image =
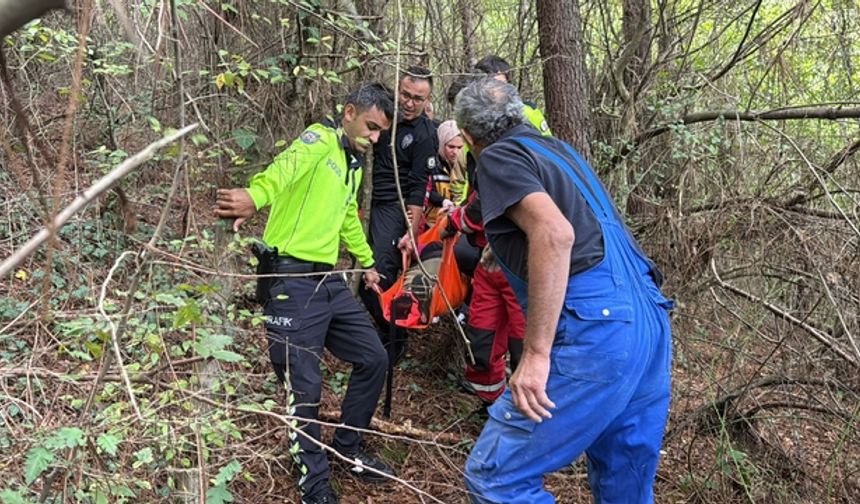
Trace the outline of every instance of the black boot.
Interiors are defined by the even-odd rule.
[[[324,489],[310,496],[303,496],[301,500],[302,504],[339,504],[339,499],[330,487],[326,486]]]
[[[349,468],[351,474],[367,482],[377,483],[390,481],[391,477],[395,476],[394,470],[384,462],[367,452],[364,442],[362,442],[356,449],[346,450],[336,447],[335,448],[340,454],[349,460],[350,467]],[[372,471],[367,468],[376,470]]]

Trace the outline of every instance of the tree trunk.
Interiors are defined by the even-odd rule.
[[[544,92],[546,99],[546,110],[549,124],[555,136],[572,144],[586,159],[590,158],[590,142],[591,114],[589,105],[590,99],[584,55],[584,48],[579,7],[576,0],[545,0],[537,2],[540,39],[540,50],[543,61]]]
[[[623,0],[622,29],[624,37],[624,47],[617,63],[618,74],[622,75],[623,85],[620,89],[619,100],[623,102],[621,125],[621,138],[634,138],[640,134],[643,127],[640,119],[645,116],[644,91],[650,76],[646,75],[650,62],[650,54],[652,35],[651,12],[650,0]],[[632,216],[640,215],[653,210],[651,200],[660,190],[661,171],[657,166],[660,149],[641,149],[638,161],[631,160],[626,167],[627,185],[631,189],[625,206],[628,214]]]
[[[474,30],[474,25],[472,13],[472,2],[467,0],[461,0],[458,5],[460,13],[461,23],[461,29],[463,40],[463,56],[462,60],[466,69],[471,68],[476,61],[473,51],[472,37]]]
[[[627,89],[632,95],[631,99],[635,99],[635,95],[638,95],[638,85],[643,80],[645,72],[650,62],[650,51],[652,35],[651,8],[649,0],[623,0],[622,24],[625,46],[624,52],[630,54],[623,71],[624,82]]]

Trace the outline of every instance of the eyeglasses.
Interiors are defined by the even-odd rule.
[[[405,91],[400,90],[399,94],[401,99],[404,101],[410,101],[417,105],[419,105],[428,99],[427,97],[412,95]]]

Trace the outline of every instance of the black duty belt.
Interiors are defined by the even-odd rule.
[[[273,273],[302,273],[329,272],[334,269],[333,265],[315,262],[306,261],[289,256],[278,256],[274,261],[274,269]]]

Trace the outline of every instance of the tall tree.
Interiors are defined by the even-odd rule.
[[[640,134],[643,127],[642,118],[646,117],[644,95],[652,76],[647,74],[651,66],[651,56],[652,28],[650,0],[624,0],[622,16],[623,50],[613,66],[615,70],[614,74],[621,76],[616,86],[619,104],[621,108],[620,134],[621,138],[635,138]],[[669,146],[652,146],[652,148],[641,150],[638,161],[632,161],[626,168],[627,182],[631,190],[626,203],[626,209],[629,215],[638,215],[654,207],[648,203],[652,196],[661,195],[668,188],[661,184],[661,179],[665,174],[658,155]]]
[[[623,0],[622,27],[624,38],[627,65],[623,69],[623,80],[628,92],[638,94],[637,86],[644,78],[644,72],[650,62],[651,34],[652,30],[650,0]]]
[[[590,97],[585,60],[585,53],[579,8],[577,0],[544,0],[537,3],[541,55],[544,61],[543,69],[544,91],[549,124],[556,136],[569,142],[587,158],[590,158],[590,144],[591,112],[589,107]]]
[[[476,61],[474,56],[473,47],[473,33],[474,31],[472,9],[472,2],[461,0],[458,5],[461,18],[461,25],[460,25],[463,41],[463,60],[465,68],[470,68]]]

